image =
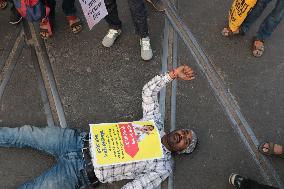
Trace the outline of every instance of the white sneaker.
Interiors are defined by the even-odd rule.
[[[152,59],[153,55],[153,52],[152,51],[149,37],[144,38],[140,39],[141,53],[141,58],[146,61]]]
[[[122,31],[119,29],[120,30],[110,29],[109,30],[107,34],[103,39],[102,42],[103,46],[107,47],[111,47],[114,43],[117,38],[121,33]]]

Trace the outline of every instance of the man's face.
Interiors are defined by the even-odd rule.
[[[169,149],[173,152],[179,152],[185,149],[190,145],[192,134],[190,130],[175,130],[171,132],[165,137],[167,138],[167,142],[170,148],[172,149]]]

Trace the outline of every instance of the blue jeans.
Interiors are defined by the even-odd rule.
[[[265,19],[260,26],[258,31],[257,34],[256,38],[263,41],[269,37],[273,32],[284,17],[284,0],[277,0],[275,7],[272,11]],[[240,29],[242,33],[243,33],[247,32],[252,23],[256,21],[257,18],[261,15],[265,8],[266,8],[267,4],[271,2],[271,0],[258,0],[255,6],[249,14],[242,25]]]
[[[28,147],[45,152],[52,155],[56,158],[57,162],[53,167],[46,171],[40,176],[32,180],[28,181],[18,188],[23,189],[70,189],[83,188],[90,184],[84,168],[84,161],[82,153],[83,141],[86,133],[80,133],[77,131],[69,128],[51,127],[40,128],[31,126],[22,126],[24,127],[14,128],[0,127],[0,147],[14,147],[19,148]]]

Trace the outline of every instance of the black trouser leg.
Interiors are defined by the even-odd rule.
[[[249,179],[246,179],[242,182],[241,187],[240,189],[278,189],[278,188],[266,185],[260,184],[257,182],[253,180]]]
[[[119,18],[118,13],[117,7],[116,0],[105,0],[106,10],[107,8],[108,14],[105,18],[105,19],[109,25],[111,29],[117,29],[115,30],[121,29],[122,25],[122,23]]]
[[[55,13],[56,1],[54,0],[46,0],[46,2],[47,6],[51,9],[50,10],[49,18],[53,21],[55,20]]]
[[[8,0],[8,2],[9,2],[11,6],[10,11],[11,9],[11,12],[15,13],[16,10],[13,0]]]
[[[128,2],[130,9],[132,17],[136,31],[137,34],[142,38],[146,37],[149,35],[148,32],[147,15],[147,10],[144,3],[144,0],[128,0]]]
[[[75,4],[74,6],[75,0],[63,0],[62,6],[63,12],[64,12],[66,16],[74,15],[76,11]]]

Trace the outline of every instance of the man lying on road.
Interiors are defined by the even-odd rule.
[[[124,189],[151,189],[155,188],[164,180],[169,176],[172,171],[171,160],[171,153],[191,153],[195,148],[197,141],[196,135],[192,130],[186,129],[176,130],[166,134],[164,132],[164,127],[159,110],[158,95],[159,91],[167,84],[177,78],[184,80],[192,80],[195,78],[192,69],[187,66],[181,66],[176,69],[168,73],[162,74],[155,77],[151,80],[143,87],[142,98],[143,116],[142,120],[153,120],[160,133],[162,146],[164,157],[161,159],[157,159],[131,163],[114,165],[99,167],[94,167],[91,160],[94,150],[90,149],[89,142],[89,135],[84,132],[80,132],[74,129],[69,128],[51,127],[40,128],[26,125],[26,126],[16,128],[0,127],[0,147],[15,147],[19,148],[28,147],[46,152],[56,157],[57,162],[53,167],[46,171],[40,176],[23,184],[20,189],[67,189],[84,188],[88,186],[96,187],[101,183],[109,183],[125,179],[134,179],[122,187]]]

